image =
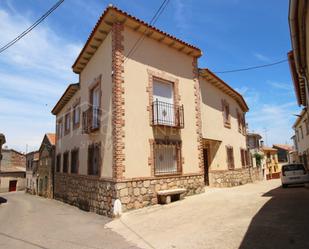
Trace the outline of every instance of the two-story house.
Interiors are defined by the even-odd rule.
[[[26,154],[26,192],[33,194],[36,194],[37,192],[37,169],[39,158],[39,151],[33,151]]]
[[[295,132],[294,143],[295,143],[295,147],[297,151],[297,161],[303,163],[309,170],[309,118],[308,113],[306,109],[303,109],[293,125],[293,128]]]
[[[45,134],[40,147],[39,150],[39,160],[37,172],[38,182],[38,190],[37,194],[48,198],[53,198],[54,167],[55,162],[55,134],[51,133],[46,133],[48,134]]]
[[[233,186],[249,182],[249,163],[246,141],[245,114],[249,109],[241,95],[208,70],[198,70],[197,60],[202,54],[200,49],[158,29],[110,5],[101,16],[73,66],[73,71],[79,75],[79,82],[70,84],[52,111],[56,118],[56,136],[54,197],[84,209],[111,216],[120,205],[125,210],[142,207],[160,202],[159,196],[172,189],[178,193],[170,199],[177,199],[183,196],[203,192],[205,183],[214,186]],[[229,184],[227,178],[232,179]]]

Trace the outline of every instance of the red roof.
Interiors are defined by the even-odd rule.
[[[49,140],[51,144],[51,145],[55,145],[56,141],[56,135],[53,133],[47,133],[46,135]]]
[[[288,151],[292,151],[293,150],[292,146],[285,144],[274,144],[273,147],[277,149],[282,149]]]

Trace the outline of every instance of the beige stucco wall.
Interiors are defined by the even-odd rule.
[[[8,177],[1,177],[0,182],[0,192],[8,192],[9,190],[9,182],[15,180],[17,181],[16,190],[17,191],[24,190],[26,185],[25,178],[17,177],[11,176],[13,177],[6,176]]]
[[[150,148],[149,139],[154,139],[153,130],[150,124],[149,112],[146,110],[149,103],[149,95],[146,91],[148,84],[148,76],[147,69],[158,72],[165,72],[170,76],[179,79],[179,90],[181,97],[180,104],[184,105],[185,128],[181,130],[182,150],[182,155],[184,158],[183,173],[199,173],[198,162],[198,156],[195,112],[193,70],[192,64],[193,58],[154,40],[146,37],[135,52],[126,60],[124,65],[125,109],[125,176],[126,178],[151,176],[151,170],[148,164],[148,159],[150,155]],[[124,54],[127,55],[129,51],[140,36],[140,34],[125,27],[124,32]]]
[[[201,107],[202,127],[202,132],[203,138],[218,140],[222,141],[217,151],[211,149],[210,154],[210,170],[227,170],[227,160],[226,145],[233,146],[235,168],[242,168],[241,159],[240,148],[246,149],[246,136],[242,134],[238,131],[237,108],[241,113],[241,108],[234,99],[229,96],[203,78],[200,78]],[[231,118],[231,128],[224,127],[222,108],[222,99],[225,99],[229,103]]]
[[[73,107],[72,106],[80,96],[81,110],[81,115],[80,119],[81,123],[79,128],[70,132],[70,134],[66,135],[57,142],[56,154],[71,150],[77,147],[79,148],[79,174],[87,174],[87,167],[88,145],[94,142],[101,142],[102,160],[101,177],[112,177],[112,142],[111,138],[112,128],[112,118],[111,114],[112,106],[112,55],[111,32],[103,42],[92,57],[80,75],[80,89],[56,117],[58,118],[64,116],[68,109]],[[82,128],[82,112],[87,109],[89,101],[89,88],[96,78],[97,78],[101,75],[101,89],[102,93],[101,100],[101,104],[102,114],[100,131],[90,134],[82,134],[81,130]]]
[[[307,118],[307,114],[305,114],[300,121],[295,128],[297,131],[298,129],[298,135],[299,133],[298,139],[296,135],[296,139],[298,148],[298,153],[302,154],[309,150],[309,134],[307,134],[306,130],[306,126],[304,122]],[[301,137],[300,126],[302,126],[303,133],[304,137],[303,138]],[[309,119],[308,120],[309,122]]]

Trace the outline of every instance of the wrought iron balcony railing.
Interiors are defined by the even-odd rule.
[[[82,122],[83,126],[83,132],[86,133],[90,133],[100,128],[101,110],[97,107],[90,107],[85,111],[84,110],[82,119],[83,118]]]
[[[184,110],[183,105],[180,106],[156,100],[152,103],[152,125],[155,126],[168,126],[178,128],[184,128]]]

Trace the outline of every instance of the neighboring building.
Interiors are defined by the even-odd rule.
[[[199,75],[201,102],[202,139],[203,145],[205,184],[218,187],[234,186],[244,184],[260,178],[258,170],[253,170],[247,145],[247,135],[245,118],[245,114],[249,109],[245,101],[241,95],[208,69],[200,69]]]
[[[262,149],[263,145],[262,137],[260,134],[256,133],[248,133],[247,136],[247,142],[251,157],[253,168],[257,168],[257,169],[259,172],[260,179],[264,179],[266,176],[266,168],[265,157],[264,153]]]
[[[305,108],[302,111],[295,122],[293,126],[295,133],[294,141],[298,156],[298,162],[302,162],[309,170],[309,118],[308,113]]]
[[[248,108],[242,96],[208,70],[198,70],[197,59],[202,55],[199,49],[155,28],[136,18],[110,5],[101,16],[73,66],[73,71],[79,75],[80,83],[70,84],[52,111],[56,118],[56,157],[54,191],[55,198],[101,214],[112,215],[114,207],[121,203],[124,211],[158,203],[158,191],[176,189],[183,191],[182,196],[203,192],[205,184],[225,186],[242,184],[249,181],[249,164],[246,142],[245,121],[244,117]],[[209,93],[205,86],[215,93],[209,105],[215,105],[216,110],[207,109],[207,100],[203,103],[199,99]],[[146,33],[143,41],[133,53],[129,51],[142,33]],[[208,154],[213,162],[205,160]],[[228,135],[227,142],[221,132]],[[229,176],[232,184],[226,183]],[[226,118],[221,118],[224,112]]]
[[[5,137],[1,132],[0,134],[0,170],[1,172],[1,167],[2,153],[2,147],[5,142],[6,142]]]
[[[289,154],[292,150],[293,152],[293,147],[289,145],[285,144],[275,144],[274,143],[273,148],[277,149],[278,161],[280,163],[288,163],[289,161]]]
[[[260,151],[261,147],[261,142],[262,136],[260,134],[256,133],[248,133],[247,135],[247,139],[248,147],[251,151],[252,150],[256,152]]]
[[[37,172],[39,157],[39,151],[33,151],[26,154],[26,190],[28,193],[35,194],[37,193]]]
[[[264,159],[265,166],[264,164],[266,178],[267,180],[271,179],[275,179],[280,178],[281,166],[278,162],[278,160],[277,149],[269,147],[262,147],[262,150],[265,156],[265,161]]]
[[[55,151],[55,134],[50,133],[46,133],[48,134],[45,134],[39,150],[39,160],[37,173],[38,181],[38,191],[37,193],[42,196],[49,198],[53,198],[53,188],[54,176],[53,178],[55,155],[54,157]]]
[[[25,188],[25,174],[26,170],[25,167],[25,155],[15,150],[11,149],[2,149],[2,156],[0,172],[0,192],[4,192],[24,190]]]

